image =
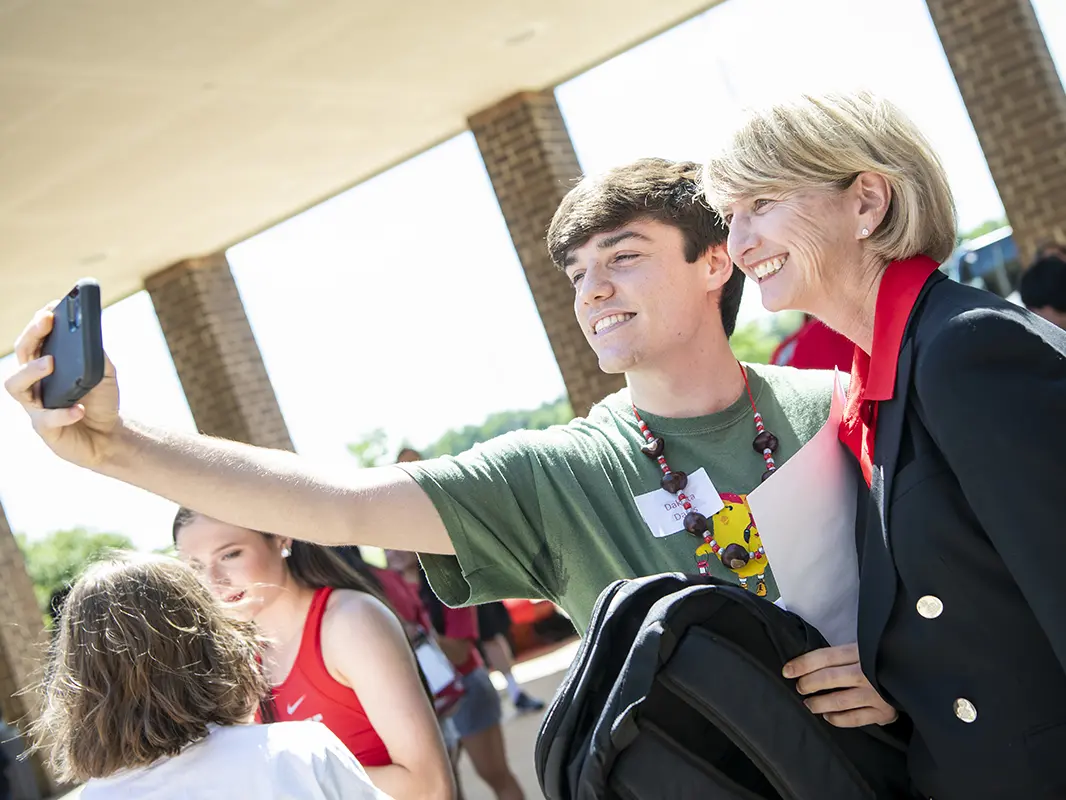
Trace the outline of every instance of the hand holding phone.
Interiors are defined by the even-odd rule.
[[[115,435],[121,428],[119,413],[119,389],[115,370],[102,348],[99,287],[94,280],[82,281],[65,297],[38,310],[15,342],[14,350],[19,367],[4,380],[4,388],[26,413],[38,435],[57,456],[79,466],[97,469],[114,453]]]
[[[45,409],[71,408],[103,379],[105,365],[102,336],[102,317],[100,287],[95,280],[87,278],[80,281],[54,308],[52,329],[41,345],[40,355],[53,357],[53,371],[40,381],[40,400]]]

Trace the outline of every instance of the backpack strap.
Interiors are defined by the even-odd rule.
[[[675,694],[688,699],[690,705],[725,733],[762,773],[782,797],[799,799],[871,800],[873,791],[831,736],[828,723],[811,713],[793,687],[752,659],[734,643],[700,628],[692,628],[660,674],[661,684]],[[720,676],[716,685],[710,683],[709,663],[714,665],[713,674]],[[752,713],[759,708],[772,709],[772,714]]]
[[[641,723],[641,734],[626,751],[626,757],[618,762],[608,781],[613,792],[623,798],[689,798],[693,796],[693,773],[698,774],[699,797],[705,800],[763,800],[763,797],[738,784],[707,761],[697,757],[688,749],[676,742],[662,729],[650,722]]]

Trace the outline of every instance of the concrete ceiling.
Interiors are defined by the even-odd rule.
[[[99,278],[108,303],[140,290],[144,276],[180,260],[231,246],[465,129],[468,116],[519,90],[553,86],[706,9],[714,0],[403,0],[183,0],[177,3],[160,0],[0,0],[0,353],[5,353],[31,312],[87,274]]]

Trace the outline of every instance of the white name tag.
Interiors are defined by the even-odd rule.
[[[662,538],[682,531],[684,517],[688,513],[676,496],[661,488],[634,498],[639,511],[655,538]],[[725,506],[704,467],[688,476],[687,487],[683,490],[693,507],[709,519]]]

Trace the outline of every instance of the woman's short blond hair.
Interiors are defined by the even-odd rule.
[[[808,95],[752,112],[722,150],[706,163],[701,180],[710,205],[723,214],[734,202],[763,195],[812,188],[846,188],[862,172],[883,174],[891,187],[892,197],[885,218],[867,241],[872,254],[889,263],[923,254],[943,263],[950,255],[956,244],[956,210],[946,174],[929,142],[910,119],[895,104],[866,92]]]
[[[146,766],[206,736],[209,726],[247,723],[268,689],[260,663],[261,643],[250,624],[231,620],[192,569],[176,559],[158,555],[119,553],[90,567],[75,583],[63,605],[44,680],[42,713],[32,729],[38,747],[45,749],[60,780],[81,782],[127,769]]]

